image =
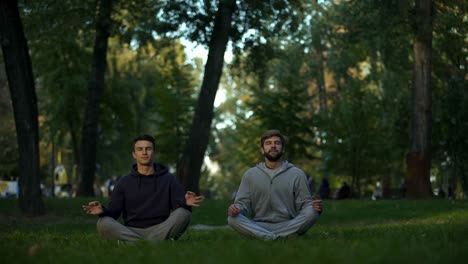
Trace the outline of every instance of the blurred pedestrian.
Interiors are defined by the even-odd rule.
[[[345,182],[343,182],[341,187],[337,190],[335,197],[335,199],[346,199],[350,197],[351,191],[349,185]]]

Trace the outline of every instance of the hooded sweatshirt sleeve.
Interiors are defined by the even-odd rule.
[[[182,207],[190,211],[191,211],[191,207],[186,204],[185,196],[185,192],[183,187],[177,180],[173,175],[170,186],[171,189],[170,194],[171,192],[171,209],[174,210],[180,207]]]
[[[243,176],[238,190],[236,196],[234,204],[238,206],[241,211],[242,215],[247,215],[250,213],[251,207],[251,193],[249,181],[249,171],[251,171],[252,170],[248,170]]]
[[[300,172],[295,183],[295,205],[298,211],[302,210],[303,208],[307,206],[311,206],[311,201],[312,201],[310,193],[308,187],[307,177],[303,171],[298,169]]]
[[[116,185],[112,193],[111,198],[111,199],[107,208],[105,206],[103,209],[103,213],[99,215],[100,217],[107,216],[111,217],[117,220],[120,216],[123,210],[124,206],[124,192],[123,188],[124,184],[122,182],[122,178]]]

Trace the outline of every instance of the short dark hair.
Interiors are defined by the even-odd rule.
[[[281,140],[282,146],[283,144],[283,149],[285,149],[287,141],[287,137],[282,134],[281,133],[279,130],[267,130],[262,136],[260,141],[261,145],[261,147],[263,147],[264,141],[274,136],[276,136],[280,138]]]
[[[148,141],[152,143],[153,147],[154,150],[155,148],[155,141],[154,137],[151,136],[146,134],[142,134],[144,135],[140,135],[133,140],[133,145],[132,149],[134,150],[135,145],[137,141]]]

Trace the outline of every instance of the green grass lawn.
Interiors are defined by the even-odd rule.
[[[325,201],[325,212],[313,228],[304,236],[275,241],[264,241],[242,238],[228,228],[205,231],[189,229],[179,241],[166,241],[155,244],[142,242],[130,245],[119,245],[114,241],[107,241],[99,238],[95,230],[96,217],[84,215],[80,206],[91,199],[45,199],[48,215],[35,218],[22,218],[17,209],[17,201],[10,199],[0,199],[0,263],[7,263],[141,263],[312,263],[464,263],[468,258],[468,201],[426,200],[417,201],[407,200],[391,200],[375,201],[361,200]],[[229,201],[217,201],[209,200],[204,202],[202,207],[194,209],[192,225],[201,224],[220,226],[226,225],[226,211]]]

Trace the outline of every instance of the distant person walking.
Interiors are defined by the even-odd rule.
[[[346,199],[350,197],[351,193],[351,191],[349,185],[345,182],[343,182],[341,187],[337,190],[335,197],[335,199]]]
[[[120,179],[112,192],[111,199],[108,207],[102,206],[100,202],[94,201],[82,207],[85,212],[92,215],[98,215],[97,230],[102,237],[115,240],[130,241],[144,240],[155,241],[180,238],[190,223],[192,206],[198,207],[203,200],[203,196],[197,196],[192,192],[185,193],[182,187],[164,165],[153,162],[154,158],[155,144],[154,138],[148,135],[142,135],[133,140],[133,156],[136,162],[131,169],[130,174]],[[123,215],[124,225],[117,221],[122,214]]]
[[[268,240],[272,240],[294,234],[303,234],[314,224],[322,210],[322,200],[313,201],[308,188],[307,178],[304,172],[287,161],[281,159],[286,147],[286,138],[277,130],[271,130],[264,133],[260,140],[261,150],[265,158],[265,162],[259,163],[244,174],[234,202],[228,209],[228,224],[235,230],[245,236]],[[247,217],[253,215],[252,219]]]

